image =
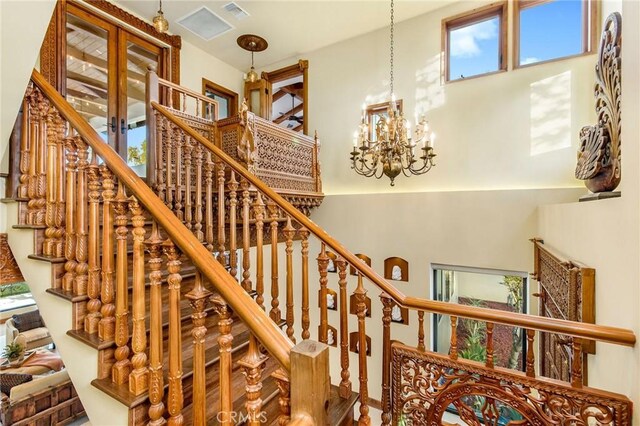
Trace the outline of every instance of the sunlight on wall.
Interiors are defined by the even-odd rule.
[[[431,110],[445,105],[445,99],[444,86],[440,83],[441,76],[440,69],[441,55],[437,54],[428,60],[425,67],[416,71],[415,77],[416,81],[415,98],[415,115],[419,116],[426,113]]]
[[[534,156],[562,149],[571,147],[571,70],[530,84],[530,155]]]

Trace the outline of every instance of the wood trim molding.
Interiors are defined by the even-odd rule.
[[[229,98],[229,106],[228,117],[236,116],[238,112],[239,100],[239,94],[216,83],[205,78],[202,78],[202,94],[206,96],[206,91],[208,90],[215,93],[219,96]]]

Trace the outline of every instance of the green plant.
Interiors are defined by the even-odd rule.
[[[464,359],[482,362],[486,360],[486,349],[485,345],[486,323],[474,320],[466,319],[461,321],[466,333],[466,337],[464,343],[464,349],[461,350],[459,354]],[[484,307],[485,305],[483,301],[478,299],[470,299],[469,305],[479,307]]]
[[[145,138],[142,142],[140,147],[128,147],[128,160],[127,160],[130,165],[142,165],[146,164],[147,152],[147,142]]]
[[[5,347],[2,355],[10,360],[10,361],[18,359],[22,354],[24,350],[23,346],[18,343],[14,342],[12,342]]]

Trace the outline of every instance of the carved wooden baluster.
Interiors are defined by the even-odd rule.
[[[65,253],[65,167],[66,163],[65,158],[65,135],[67,128],[66,123],[60,115],[56,112],[53,116],[53,124],[56,129],[56,184],[55,182],[56,192],[55,206],[56,208],[54,224],[55,229],[54,236],[55,245],[54,254],[56,258],[64,257]],[[86,203],[86,185],[83,189]],[[86,216],[86,206],[84,212]],[[86,294],[86,288],[85,291],[82,295]]]
[[[238,280],[237,275],[237,234],[236,236],[237,228],[237,206],[238,202],[237,197],[238,183],[235,178],[235,171],[231,170],[230,178],[228,183],[229,193],[229,249],[230,253],[229,258],[230,268],[229,272],[233,277],[234,279]]]
[[[217,193],[218,191],[218,218],[217,223],[218,233],[217,237],[218,247],[217,246],[218,254],[217,260],[224,266],[226,266],[225,248],[226,240],[225,228],[226,222],[225,216],[226,212],[225,205],[225,165],[221,160],[217,159],[216,162],[216,168],[218,188]]]
[[[290,217],[288,215],[286,224],[282,232],[285,239],[285,243],[286,247],[285,251],[286,255],[286,326],[287,324],[286,332],[288,337],[295,343],[294,330],[294,310],[293,279],[293,241],[296,231],[292,226]],[[273,316],[272,319],[276,320]]]
[[[172,109],[173,107],[174,99],[174,95],[173,90],[171,87],[167,87],[167,96],[168,108]]]
[[[177,139],[175,145],[176,154],[175,169],[175,195],[174,212],[179,219],[184,222],[183,185],[183,176],[185,173],[185,168],[183,164],[183,149],[189,138],[181,129],[175,127],[174,134],[174,138]]]
[[[302,332],[301,336],[304,341],[310,338],[310,334],[309,329],[310,325],[309,306],[309,240],[308,242],[309,232],[305,227],[301,227],[298,231],[301,239],[301,244],[302,266],[301,270],[302,280],[302,317],[301,322],[302,328]]]
[[[242,197],[242,209],[243,231],[243,259],[242,286],[244,290],[248,292],[252,290],[252,283],[250,279],[250,202],[249,183],[244,177],[241,181]]]
[[[527,345],[526,368],[526,375],[529,377],[535,377],[535,363],[534,346],[535,330],[526,329]]]
[[[290,402],[290,384],[289,375],[282,369],[280,368],[270,375],[276,380],[279,392],[279,400],[280,414],[278,417],[278,426],[284,426],[288,424],[290,420],[291,409]]]
[[[250,337],[248,352],[238,363],[242,369],[246,382],[245,391],[246,399],[245,406],[248,418],[247,425],[252,426],[261,426],[262,401],[261,397],[262,383],[262,374],[266,363],[267,357],[260,352],[258,342],[253,333]]]
[[[450,316],[451,331],[449,357],[454,360],[458,359],[457,336],[457,322],[458,318],[455,316]]]
[[[182,278],[180,274],[181,267],[181,263],[179,259],[181,253],[171,240],[166,240],[163,244],[164,252],[168,259],[167,266],[169,274],[167,278],[169,290],[169,371],[168,378],[169,382],[168,397],[168,411],[170,416],[168,420],[168,426],[174,426],[182,425],[183,421],[182,409],[183,405],[182,372],[182,352],[180,310],[180,289]]]
[[[194,288],[185,296],[190,300],[190,304],[192,308],[192,317],[193,326],[192,333],[194,346],[193,351],[193,425],[206,425],[206,403],[205,340],[207,329],[205,325],[207,314],[206,309],[208,300],[212,293],[203,287],[203,279],[199,270],[196,274]]]
[[[65,274],[62,280],[62,288],[66,291],[72,290],[76,275],[76,238],[75,221],[76,195],[78,195],[76,189],[76,181],[78,164],[77,163],[78,158],[75,137],[71,135],[65,138],[66,150],[66,189],[65,193],[66,197],[66,215],[65,222],[67,227],[65,238],[65,257],[67,260],[65,264]]]
[[[380,296],[383,307],[383,315],[382,319],[383,325],[383,345],[382,368],[382,390],[381,403],[382,415],[381,413],[382,426],[390,426],[392,418],[391,407],[391,389],[390,384],[391,370],[391,343],[390,334],[391,314],[394,303],[390,297],[383,292]]]
[[[54,107],[50,107],[46,116],[46,186],[45,219],[45,223],[47,227],[45,231],[45,238],[43,244],[43,254],[47,256],[58,257],[58,242],[56,237],[57,233],[56,223],[57,205],[57,190],[58,174],[62,172],[58,169],[57,148],[58,141],[60,138],[60,130],[57,122],[60,120],[59,115],[56,119],[57,112]]]
[[[22,102],[22,114],[20,146],[20,159],[19,168],[20,172],[19,183],[17,191],[17,196],[23,199],[27,198],[27,194],[29,178],[30,157],[31,147],[31,142],[29,138],[30,132],[30,124],[28,99],[33,91],[33,87],[29,86],[27,89],[26,94]]]
[[[205,171],[205,235],[206,247],[210,252],[214,252],[214,224],[213,201],[213,182],[214,164],[212,160],[212,156],[210,151],[207,151],[204,169]]]
[[[418,330],[418,342],[417,349],[420,350],[425,351],[425,345],[424,316],[424,311],[418,311],[418,323],[419,321]]]
[[[279,290],[278,267],[278,225],[279,209],[273,201],[269,200],[267,208],[271,220],[270,227],[271,249],[271,308],[269,315],[272,320],[278,324],[281,320],[282,314],[279,305]],[[293,324],[291,324],[291,333],[293,333]],[[287,297],[289,291],[287,286]],[[288,322],[287,327],[289,328]]]
[[[112,204],[115,193],[113,192],[114,186],[113,173],[103,164],[100,169],[101,171],[103,191],[103,201],[102,228],[103,232],[102,241],[102,274],[101,299],[102,303],[101,310],[101,317],[98,328],[98,335],[101,340],[113,340],[115,332],[115,313],[114,296],[115,292],[113,280],[114,242]]]
[[[150,360],[149,367],[149,416],[150,420],[149,425],[158,426],[165,424],[163,397],[164,393],[163,370],[163,354],[162,299],[162,243],[156,223],[154,222],[150,237],[145,243],[149,252],[150,309],[149,356]]]
[[[348,299],[347,292],[347,264],[344,258],[338,257],[335,262],[336,266],[338,270],[340,294],[340,344],[341,366],[341,381],[339,387],[339,395],[343,398],[347,398],[351,396],[352,384],[351,386],[349,367],[349,342],[348,319],[348,310],[347,303]],[[366,350],[361,350],[366,356]],[[325,301],[326,304],[326,296]]]
[[[157,195],[165,204],[167,200],[166,193],[167,188],[165,181],[168,166],[171,164],[167,162],[167,156],[166,152],[169,147],[167,135],[166,131],[168,126],[167,119],[157,111],[154,108],[153,113],[155,118],[156,126],[156,147],[155,164],[156,170],[155,187]]]
[[[323,242],[321,245],[321,251],[317,259],[320,278],[319,277],[320,289],[320,316],[319,337],[319,341],[326,344],[328,340],[328,317],[327,294],[327,282],[328,284],[327,271],[329,262],[329,258],[326,252],[326,247]]]
[[[571,344],[572,351],[571,366],[571,385],[574,387],[581,388],[583,385],[582,368],[582,340],[574,337]]]
[[[229,426],[233,424],[231,415],[233,408],[232,375],[232,370],[233,366],[232,359],[232,348],[233,336],[231,332],[233,320],[231,318],[231,313],[225,301],[219,296],[216,296],[211,299],[216,312],[219,317],[218,324],[219,335],[217,339],[220,353],[219,368],[220,409],[218,416],[221,426]]]
[[[185,225],[190,231],[193,227],[192,196],[192,156],[194,148],[192,138],[184,134],[184,151],[183,155],[184,169],[185,193],[184,218]]]
[[[100,179],[100,170],[97,162],[97,158],[94,151],[90,165],[87,166],[88,182],[89,218],[88,241],[88,277],[87,292],[89,299],[87,303],[87,313],[85,317],[84,328],[85,332],[93,334],[98,332],[98,324],[100,320],[100,310],[102,303],[100,299],[101,278],[100,257],[99,251],[100,237],[99,211],[100,205],[100,190],[102,185]]]
[[[265,209],[261,194],[258,191],[253,207],[255,220],[256,234],[256,302],[263,310],[265,309],[264,302],[264,281],[263,248],[263,223]]]
[[[88,157],[89,155],[87,143],[81,138],[77,137],[76,142],[78,157],[77,186],[75,231],[76,235],[75,253],[75,257],[77,261],[76,268],[76,276],[73,289],[75,295],[81,296],[87,294],[88,290],[88,207],[87,203],[88,195],[87,178],[88,180],[87,169],[89,165]]]
[[[360,415],[358,422],[359,425],[371,425],[371,420],[369,416],[368,395],[367,357],[367,347],[365,321],[367,307],[366,306],[366,296],[367,292],[364,288],[362,274],[359,273],[357,287],[354,293],[356,297],[358,323],[359,351],[358,355],[359,359],[359,383],[360,405],[359,409]]]
[[[37,91],[36,105],[34,105],[36,121],[35,136],[35,147],[33,160],[34,168],[34,172],[32,182],[33,189],[31,199],[28,204],[31,208],[32,218],[29,224],[36,225],[45,225],[46,201],[46,191],[47,187],[46,183],[46,153],[47,149],[46,142],[46,117],[49,106],[48,100],[44,97],[40,91]]]
[[[494,324],[490,322],[486,322],[486,357],[485,366],[489,368],[494,368],[494,347],[493,336]]]
[[[175,188],[173,184],[174,179],[173,174],[173,162],[179,160],[177,156],[175,161],[174,159],[173,152],[176,143],[173,139],[174,131],[175,133],[174,126],[166,120],[163,120],[166,134],[166,139],[164,140],[165,150],[165,168],[166,176],[165,180],[166,194],[165,204],[173,211],[174,207],[173,203]]]
[[[134,354],[131,360],[133,370],[129,378],[129,391],[137,395],[148,390],[148,372],[146,351],[147,347],[147,336],[145,322],[146,310],[145,289],[145,257],[144,253],[145,229],[145,219],[142,208],[136,198],[132,197],[129,202],[129,207],[132,215],[133,231],[133,278],[132,327],[132,340],[131,344]]]
[[[204,235],[202,221],[203,220],[202,213],[202,207],[203,187],[202,183],[203,167],[203,158],[204,154],[202,145],[196,142],[195,147],[195,178],[196,182],[195,195],[195,215],[194,234],[199,241],[204,241]]]
[[[119,181],[117,194],[113,204],[115,215],[114,223],[116,227],[116,305],[115,342],[117,346],[115,353],[116,362],[112,369],[112,381],[119,385],[127,382],[131,367],[129,356],[130,351],[128,346],[129,336],[128,320],[129,315],[128,308],[128,264],[127,241],[128,231],[127,227],[128,219],[128,201],[125,192],[124,185]]]

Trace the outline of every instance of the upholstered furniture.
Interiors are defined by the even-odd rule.
[[[48,330],[45,326],[40,315],[38,310],[15,315],[10,319],[6,321],[6,344],[12,343],[17,338],[21,336],[20,340],[24,339],[27,350],[51,344],[54,343]]]

